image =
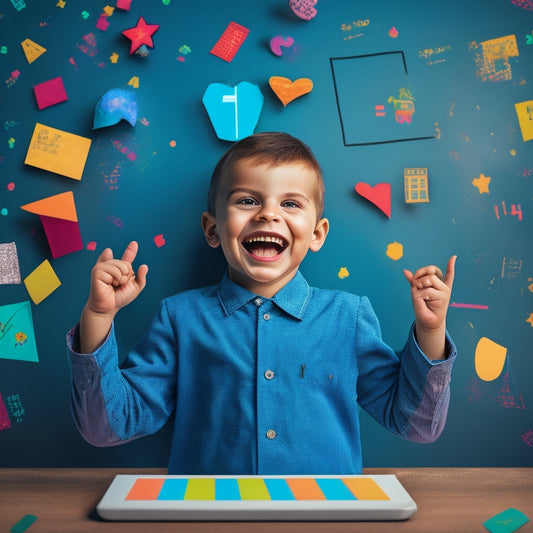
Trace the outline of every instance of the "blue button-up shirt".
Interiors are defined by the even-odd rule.
[[[456,349],[447,335],[448,360],[431,363],[419,349],[412,329],[404,348],[398,355],[383,342],[378,321],[367,298],[344,292],[311,288],[299,273],[271,299],[261,298],[224,277],[219,285],[180,293],[164,300],[146,333],[119,368],[117,346],[113,331],[95,354],[77,355],[77,327],[67,335],[72,368],[72,402],[75,421],[85,439],[98,446],[116,445],[159,430],[174,411],[175,418],[169,465],[170,474],[321,474],[362,473],[358,404],[392,432],[418,442],[432,442],[440,433],[446,420],[451,370]]]

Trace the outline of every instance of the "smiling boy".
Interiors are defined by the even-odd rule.
[[[440,435],[445,423],[449,400],[449,383],[456,350],[446,331],[445,320],[454,274],[455,256],[450,259],[445,278],[434,265],[404,273],[411,286],[415,320],[403,350],[397,354],[383,342],[378,321],[367,298],[343,292],[311,288],[298,270],[308,251],[318,252],[329,233],[329,221],[322,217],[324,190],[321,170],[309,148],[294,137],[280,133],[260,133],[235,143],[220,160],[213,173],[208,200],[208,211],[202,214],[202,227],[209,246],[222,248],[228,269],[219,285],[179,293],[164,300],[146,333],[120,367],[113,323],[117,311],[135,299],[146,284],[147,265],[140,265],[135,276],[132,266],[138,246],[132,241],[118,261],[109,249],[103,251],[92,271],[90,293],[78,326],[69,332],[68,339],[72,369],[72,405],[77,426],[88,442],[98,446],[116,445],[158,431],[174,412],[174,427],[169,463],[170,474],[323,474],[360,473],[362,469],[358,404],[390,431],[416,442],[432,442]]]
[[[259,295],[271,298],[294,277],[308,251],[318,251],[324,242],[329,228],[328,220],[321,217],[323,196],[321,175],[318,167],[301,161],[274,162],[248,156],[241,160],[246,143],[225,158],[220,167],[225,169],[211,187],[209,210],[202,215],[202,226],[208,242],[213,247],[221,246],[227,262],[229,276],[232,281]],[[276,147],[272,146],[271,150],[275,153]],[[266,146],[266,138],[261,140]]]

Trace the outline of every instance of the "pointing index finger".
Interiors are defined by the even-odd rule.
[[[113,253],[111,249],[109,248],[107,248],[102,251],[96,262],[100,263],[113,259]]]
[[[122,260],[131,264],[134,260],[137,254],[138,248],[138,243],[135,241],[131,241],[125,250],[122,256],[121,260]]]

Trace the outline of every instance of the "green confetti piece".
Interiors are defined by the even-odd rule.
[[[10,529],[10,533],[23,533],[37,520],[36,516],[28,514],[26,515]]]

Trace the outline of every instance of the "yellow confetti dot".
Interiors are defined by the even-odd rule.
[[[346,267],[341,267],[338,273],[338,277],[341,279],[344,279],[348,277],[349,275],[349,273]]]
[[[516,156],[517,153],[515,149],[511,149],[510,153],[512,156]]]
[[[115,64],[118,62],[119,55],[118,54],[114,52],[109,58],[112,63]]]
[[[403,245],[397,242],[392,242],[387,245],[387,249],[386,254],[389,258],[393,260],[397,260],[403,257]]]

